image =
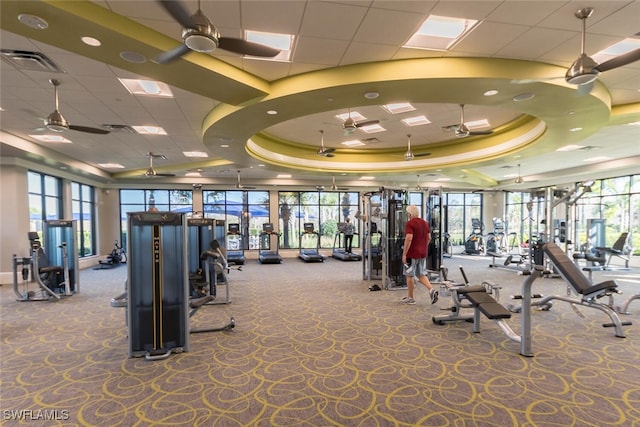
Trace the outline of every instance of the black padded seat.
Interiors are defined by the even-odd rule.
[[[474,293],[481,292],[486,294],[486,289],[484,286],[480,285],[474,285],[470,286],[467,286],[459,288],[455,288],[457,293],[462,295],[466,295],[470,293]]]
[[[497,303],[495,299],[485,291],[486,292],[474,292],[466,294],[467,299],[485,315],[488,319],[505,319],[511,317],[511,313],[504,307],[501,304]]]
[[[609,280],[596,285],[592,285],[585,275],[580,270],[558,246],[554,243],[546,243],[543,248],[546,254],[563,276],[580,295],[588,296],[606,290],[615,292],[617,285],[614,280]]]

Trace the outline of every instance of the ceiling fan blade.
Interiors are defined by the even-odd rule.
[[[266,57],[276,57],[280,52],[280,50],[257,43],[235,38],[220,37],[218,43],[218,48],[233,52],[251,56]]]
[[[580,85],[576,88],[578,96],[582,96],[587,95],[591,92],[594,86],[594,81]]]
[[[184,27],[193,27],[193,22],[190,13],[183,6],[179,1],[165,0],[159,0],[160,5],[179,23]]]
[[[373,125],[377,124],[381,121],[377,120],[367,120],[369,121],[358,122],[360,123],[355,123],[355,127],[359,128],[361,127]]]
[[[108,130],[97,128],[85,126],[77,125],[73,125],[69,124],[69,129],[82,132],[97,134],[107,134],[111,133]]]
[[[324,153],[330,154],[334,152],[335,152],[336,149],[332,147],[325,147],[323,150]]]
[[[157,56],[153,61],[159,64],[164,64],[175,60],[179,58],[191,50],[184,44],[182,44],[171,50],[165,52]]]
[[[429,152],[424,152],[426,153],[422,153],[414,154],[414,157],[424,157],[429,156],[433,153]]]
[[[607,71],[616,68],[627,65],[636,61],[640,60],[640,48],[633,50],[626,53],[613,58],[602,63],[598,65],[594,68],[600,72]]]
[[[468,135],[473,136],[485,135],[489,135],[493,133],[493,131],[491,130],[488,130],[484,131],[470,131],[469,130]]]

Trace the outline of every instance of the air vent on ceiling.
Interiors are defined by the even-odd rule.
[[[595,146],[584,146],[580,148],[575,151],[590,151],[595,149],[599,149],[601,147]]]
[[[42,53],[29,51],[5,49],[1,49],[1,55],[3,60],[21,70],[36,71],[42,71],[60,73],[66,73],[57,66],[52,60]]]
[[[137,134],[137,133],[132,127],[128,125],[118,124],[101,124],[102,127],[111,131],[112,132],[126,133],[133,134]]]

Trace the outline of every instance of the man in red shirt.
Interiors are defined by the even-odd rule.
[[[407,304],[415,304],[414,293],[414,279],[416,279],[429,290],[432,305],[438,300],[438,292],[434,289],[426,275],[427,269],[426,262],[428,247],[430,240],[430,228],[428,223],[424,219],[420,218],[418,209],[415,205],[411,205],[406,208],[408,219],[405,225],[405,238],[402,256],[403,269],[406,277],[408,292],[408,296],[403,298],[401,302]]]

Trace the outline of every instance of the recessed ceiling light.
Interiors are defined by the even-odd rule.
[[[136,79],[129,79],[119,78],[119,80],[132,95],[140,95],[162,97],[173,97],[172,91],[167,84],[159,81]]]
[[[524,93],[517,95],[512,98],[514,102],[520,102],[530,100],[534,98],[535,96],[535,94],[531,93]]]
[[[198,158],[204,158],[208,157],[208,153],[200,151],[184,151],[183,154],[185,157]]]
[[[98,166],[103,168],[116,169],[123,169],[124,167],[124,166],[118,163],[98,163]]]
[[[347,140],[349,141],[344,141],[340,143],[345,146],[350,147],[362,146],[366,145],[366,144],[359,140]]]
[[[286,179],[290,178],[293,176],[289,174],[279,174],[278,173],[277,178]]]
[[[583,128],[581,127],[573,127],[575,128],[570,128],[569,131],[572,132],[577,132],[583,130]]]
[[[167,135],[166,131],[161,127],[151,126],[132,126],[132,127],[138,134],[145,135]]]
[[[277,115],[278,113],[278,111],[274,110],[268,110],[266,113],[269,115]]]
[[[245,55],[245,58],[258,59],[262,60],[286,62],[290,60],[292,49],[294,42],[295,36],[290,34],[275,33],[246,30],[245,33],[245,40],[274,48],[280,50],[280,53],[274,57],[257,57],[249,55]]]
[[[487,119],[479,119],[481,120],[470,121],[463,123],[469,128],[476,128],[489,127],[490,125]]]
[[[416,33],[413,34],[403,47],[433,50],[447,50],[460,40],[474,28],[478,21],[469,19],[430,15],[423,23]]]
[[[414,126],[423,125],[431,123],[424,115],[419,116],[409,117],[401,120],[401,122],[408,126]]]
[[[363,176],[359,178],[361,179],[359,180],[368,181],[375,180],[375,177],[371,176]]]
[[[494,89],[492,90],[488,90],[483,93],[483,95],[488,97],[489,96],[493,96],[498,94],[499,92],[500,91]]]
[[[600,162],[610,160],[610,158],[605,156],[599,156],[595,157],[589,158],[582,160],[585,162]]]
[[[231,147],[227,144],[221,144],[220,147],[223,148],[228,148]]]
[[[443,177],[442,178],[438,178],[434,181],[440,182],[449,181],[452,179],[447,177]],[[463,176],[462,179],[467,178]]]
[[[84,36],[82,37],[81,38],[82,42],[90,46],[95,47],[101,46],[101,41],[93,37],[88,36]]]
[[[395,103],[383,105],[382,108],[386,111],[392,114],[397,114],[412,111],[416,110],[415,109],[410,103]]]
[[[200,172],[196,171],[191,171],[193,172],[189,172],[185,173],[185,176],[188,177],[200,177],[202,176]]]
[[[19,22],[31,28],[43,30],[48,28],[48,22],[43,19],[35,15],[27,14],[19,14],[18,17]]]
[[[385,131],[387,130],[379,124],[374,124],[372,125],[359,127],[360,130],[366,133],[375,133]]]
[[[379,97],[379,93],[377,92],[366,92],[364,95],[365,98],[368,99],[375,99]]]
[[[582,149],[584,146],[572,144],[557,148],[556,151],[565,152],[573,151]]]
[[[346,120],[350,117],[356,122],[358,122],[366,120],[367,118],[360,113],[354,110],[352,110],[349,112],[336,115],[334,116],[343,123]]]

